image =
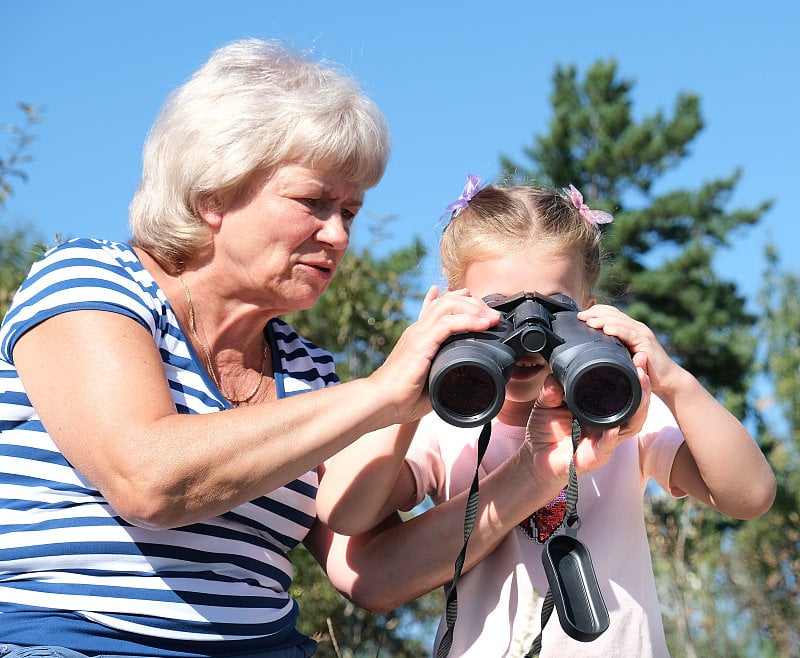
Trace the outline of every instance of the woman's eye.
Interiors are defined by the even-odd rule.
[[[318,201],[317,199],[313,198],[304,198],[303,201],[305,204],[311,207],[315,207]]]
[[[353,221],[356,215],[356,212],[346,209],[342,209],[341,212],[342,219],[346,221]]]

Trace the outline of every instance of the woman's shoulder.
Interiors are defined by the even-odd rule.
[[[163,310],[156,285],[129,244],[86,238],[76,238],[61,243],[47,250],[32,267],[27,277],[15,294],[3,321],[0,339],[3,355],[12,348],[15,340],[24,332],[52,316],[72,310],[109,310],[127,315],[153,332]]]
[[[129,243],[93,238],[72,238],[48,249],[32,267],[20,290],[29,288],[53,294],[64,294],[72,290],[74,295],[81,296],[80,290],[101,290],[124,292],[128,296],[150,305],[158,295],[158,286]]]
[[[46,277],[51,277],[55,271],[59,272],[58,277],[64,280],[77,278],[79,282],[86,279],[101,278],[110,278],[116,274],[129,279],[140,279],[145,270],[135,251],[128,243],[92,238],[73,238],[48,248],[32,266],[25,283]]]
[[[96,238],[76,237],[59,243],[46,250],[39,262],[60,262],[77,260],[115,262],[122,264],[136,264],[141,268],[141,263],[132,247],[129,243]]]

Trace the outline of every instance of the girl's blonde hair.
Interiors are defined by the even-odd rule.
[[[585,219],[569,198],[549,189],[525,186],[503,187],[490,185],[481,189],[452,218],[443,233],[440,243],[440,255],[443,272],[450,289],[463,288],[466,268],[472,263],[515,254],[522,258],[535,259],[538,251],[573,253],[581,264],[585,296],[591,295],[599,279],[601,263],[600,231]]]

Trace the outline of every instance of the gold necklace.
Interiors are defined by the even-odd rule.
[[[215,372],[213,365],[210,351],[206,343],[199,336],[196,329],[195,316],[191,295],[187,285],[180,275],[178,279],[183,286],[187,303],[189,315],[189,327],[193,336],[204,352],[207,368],[216,386],[226,400],[233,405],[245,403],[251,400],[260,389],[264,378],[264,371],[268,353],[268,345],[264,343],[259,379],[256,385],[248,395],[241,399],[230,398],[225,395]]]

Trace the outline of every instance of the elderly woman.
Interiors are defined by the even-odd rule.
[[[141,183],[132,203],[130,244],[78,238],[54,248],[33,267],[0,328],[0,492],[0,531],[0,656],[53,656],[291,657],[312,655],[316,644],[296,630],[297,605],[287,594],[293,573],[286,552],[302,540],[323,561],[332,536],[314,517],[318,465],[363,434],[422,416],[428,409],[424,386],[430,360],[443,340],[453,331],[486,329],[498,316],[466,293],[428,298],[419,320],[408,329],[385,364],[368,378],[339,385],[330,354],[299,336],[279,315],[313,307],[329,284],[347,248],[351,226],[367,192],[383,175],[390,147],[385,117],[346,74],[274,43],[247,39],[222,48],[167,100],[146,142]]]

